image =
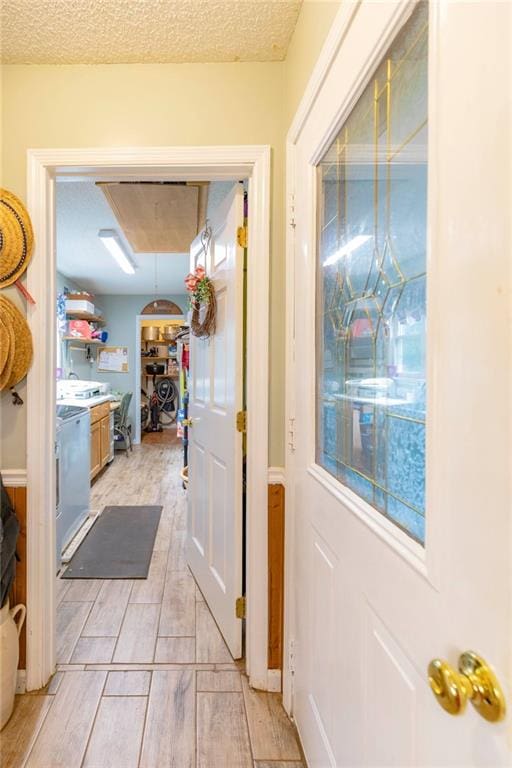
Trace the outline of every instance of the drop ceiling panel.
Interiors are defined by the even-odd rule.
[[[181,184],[121,183],[103,183],[98,185],[104,194],[120,226],[134,253],[175,253],[188,251],[190,244],[204,224],[206,205],[206,186]]]

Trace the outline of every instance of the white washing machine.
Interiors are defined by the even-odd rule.
[[[61,564],[61,554],[88,516],[90,507],[90,413],[88,408],[72,406],[57,406],[56,444],[57,480],[56,530],[56,563],[58,571]]]

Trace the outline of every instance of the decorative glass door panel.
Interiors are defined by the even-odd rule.
[[[318,167],[319,187],[316,336],[317,340],[316,441],[316,462],[422,544],[425,536],[426,289],[427,158],[427,104],[428,4],[419,3],[389,50]]]

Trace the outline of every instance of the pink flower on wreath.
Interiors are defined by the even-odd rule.
[[[195,269],[195,276],[200,280],[202,280],[205,276],[206,272],[203,266],[197,266]]]
[[[185,279],[184,281],[187,289],[188,291],[193,293],[196,290],[199,280],[196,276],[190,273],[189,273]]]

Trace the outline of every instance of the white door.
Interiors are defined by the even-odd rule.
[[[236,419],[243,406],[243,250],[237,243],[237,232],[244,222],[244,194],[242,186],[237,184],[210,221],[211,238],[206,257],[201,234],[193,242],[191,248],[191,271],[201,264],[214,284],[217,307],[216,332],[209,339],[200,339],[191,335],[190,354],[190,399],[188,515],[187,549],[188,563],[234,658],[242,656],[242,621],[235,616],[236,599],[242,595],[243,516],[242,499],[242,433],[237,430]]]
[[[510,313],[511,265],[511,3],[496,2],[461,3],[443,0],[423,5],[365,0],[341,5],[345,20],[341,42],[292,149],[295,171],[295,376],[289,380],[296,404],[294,452],[290,451],[289,494],[294,499],[288,599],[294,661],[293,710],[310,768],[333,766],[512,766],[511,334]],[[504,720],[490,723],[469,701],[464,713],[454,717],[442,708],[430,688],[427,670],[432,659],[444,659],[456,670],[465,651],[475,651],[494,669],[510,708]],[[459,678],[451,702],[442,666],[430,672],[445,705],[458,708],[465,678]]]

